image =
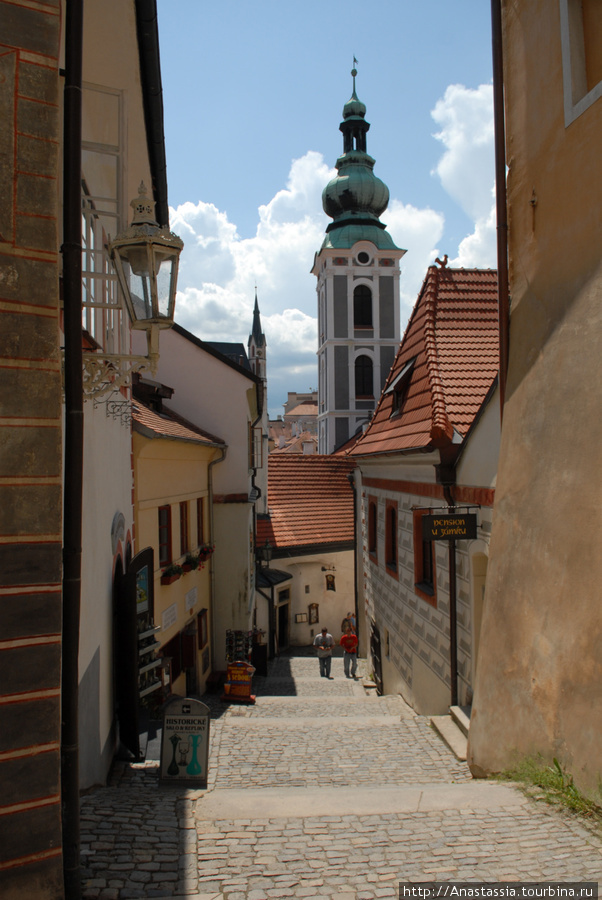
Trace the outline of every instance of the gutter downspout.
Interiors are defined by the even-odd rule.
[[[63,876],[66,900],[78,900],[81,896],[80,855],[78,694],[79,676],[79,641],[81,590],[83,464],[83,391],[81,261],[82,254],[81,201],[82,77],[83,41],[83,0],[66,0],[66,14],[63,155],[63,272],[65,363],[65,396],[63,517],[62,649],[61,676],[61,789]]]
[[[359,626],[360,622],[359,618],[358,601],[358,533],[357,510],[357,491],[354,473],[350,472],[347,477],[353,493],[353,518],[354,540],[354,611],[356,623],[356,631],[359,640]]]
[[[209,505],[209,518],[210,536],[211,544],[214,545],[214,540],[213,487],[213,467],[225,460],[227,453],[227,448],[223,448],[221,457],[212,460],[208,465],[208,483]],[[212,553],[210,561],[211,606],[212,604],[211,617],[211,648],[212,668],[215,657],[215,643],[216,639],[215,630],[216,625],[215,620],[216,618],[214,610],[215,606],[215,567]]]
[[[169,211],[167,189],[167,171],[164,129],[164,112],[160,60],[157,6],[156,0],[135,0],[136,12],[136,22],[146,135],[152,181],[153,196],[155,201],[155,215],[160,226],[169,226]]]
[[[456,540],[449,540],[449,610],[450,632],[450,660],[451,706],[458,706],[458,675],[457,652],[457,608],[456,585]],[[452,494],[452,484],[444,484],[444,495],[450,508],[455,507],[455,501]],[[453,471],[455,484],[455,467]]]
[[[491,0],[492,42],[495,157],[497,253],[498,279],[499,353],[500,416],[502,419],[505,400],[509,353],[509,329],[510,325],[509,306],[508,236],[506,177],[505,131],[502,26],[501,0]]]

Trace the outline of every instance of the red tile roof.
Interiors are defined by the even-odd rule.
[[[341,543],[353,544],[354,536],[353,513],[353,492],[348,480],[348,475],[355,467],[355,463],[350,459],[337,456],[285,454],[272,455],[268,458],[268,495],[269,517],[257,517],[257,541],[260,546],[267,540],[276,548],[307,548],[313,545]]]
[[[443,446],[451,441],[455,430],[464,438],[484,400],[498,371],[497,271],[491,270],[438,268],[430,266],[390,373],[370,425],[348,455],[356,457],[415,449],[431,449]],[[391,417],[394,391],[387,389],[414,359],[406,400],[399,414]]]
[[[156,412],[138,400],[133,400],[132,405],[132,415],[135,430],[149,437],[155,437],[196,442],[210,446],[225,446],[225,442],[218,438],[203,431],[179,415],[163,406],[161,414]]]

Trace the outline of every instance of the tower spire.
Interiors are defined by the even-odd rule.
[[[389,200],[389,189],[373,172],[375,161],[367,152],[367,135],[370,125],[365,118],[367,106],[358,98],[356,89],[357,59],[353,56],[354,66],[352,70],[352,95],[343,108],[343,119],[339,127],[343,135],[343,152],[336,162],[337,174],[324,189],[322,199],[324,210],[333,220],[326,229],[328,242],[333,246],[345,246],[350,238],[349,229],[353,229],[353,240],[364,239],[372,241],[376,246],[396,248],[379,217],[386,210]]]
[[[250,365],[253,372],[265,379],[266,377],[266,339],[262,329],[258,302],[257,287],[255,285],[255,294],[252,329],[248,342],[248,353]]]

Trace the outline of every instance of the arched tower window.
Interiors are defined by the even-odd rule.
[[[373,328],[372,307],[372,290],[366,285],[361,284],[356,286],[353,293],[354,315],[354,328]]]
[[[355,394],[356,398],[373,398],[373,364],[371,358],[365,355],[356,357],[355,366]]]

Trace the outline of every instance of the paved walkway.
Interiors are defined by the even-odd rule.
[[[269,900],[283,898],[333,898],[337,900],[373,900],[397,897],[399,881],[602,881],[602,839],[574,818],[527,799],[511,786],[472,780],[465,764],[457,761],[421,717],[417,717],[397,696],[380,697],[344,676],[341,659],[333,660],[333,681],[320,678],[317,659],[304,657],[282,657],[271,664],[268,678],[254,678],[258,702],[252,707],[222,704],[217,698],[203,697],[212,707],[208,790],[158,788],[158,763],[115,766],[110,784],[82,798],[83,897],[101,900],[165,897],[199,900]]]

